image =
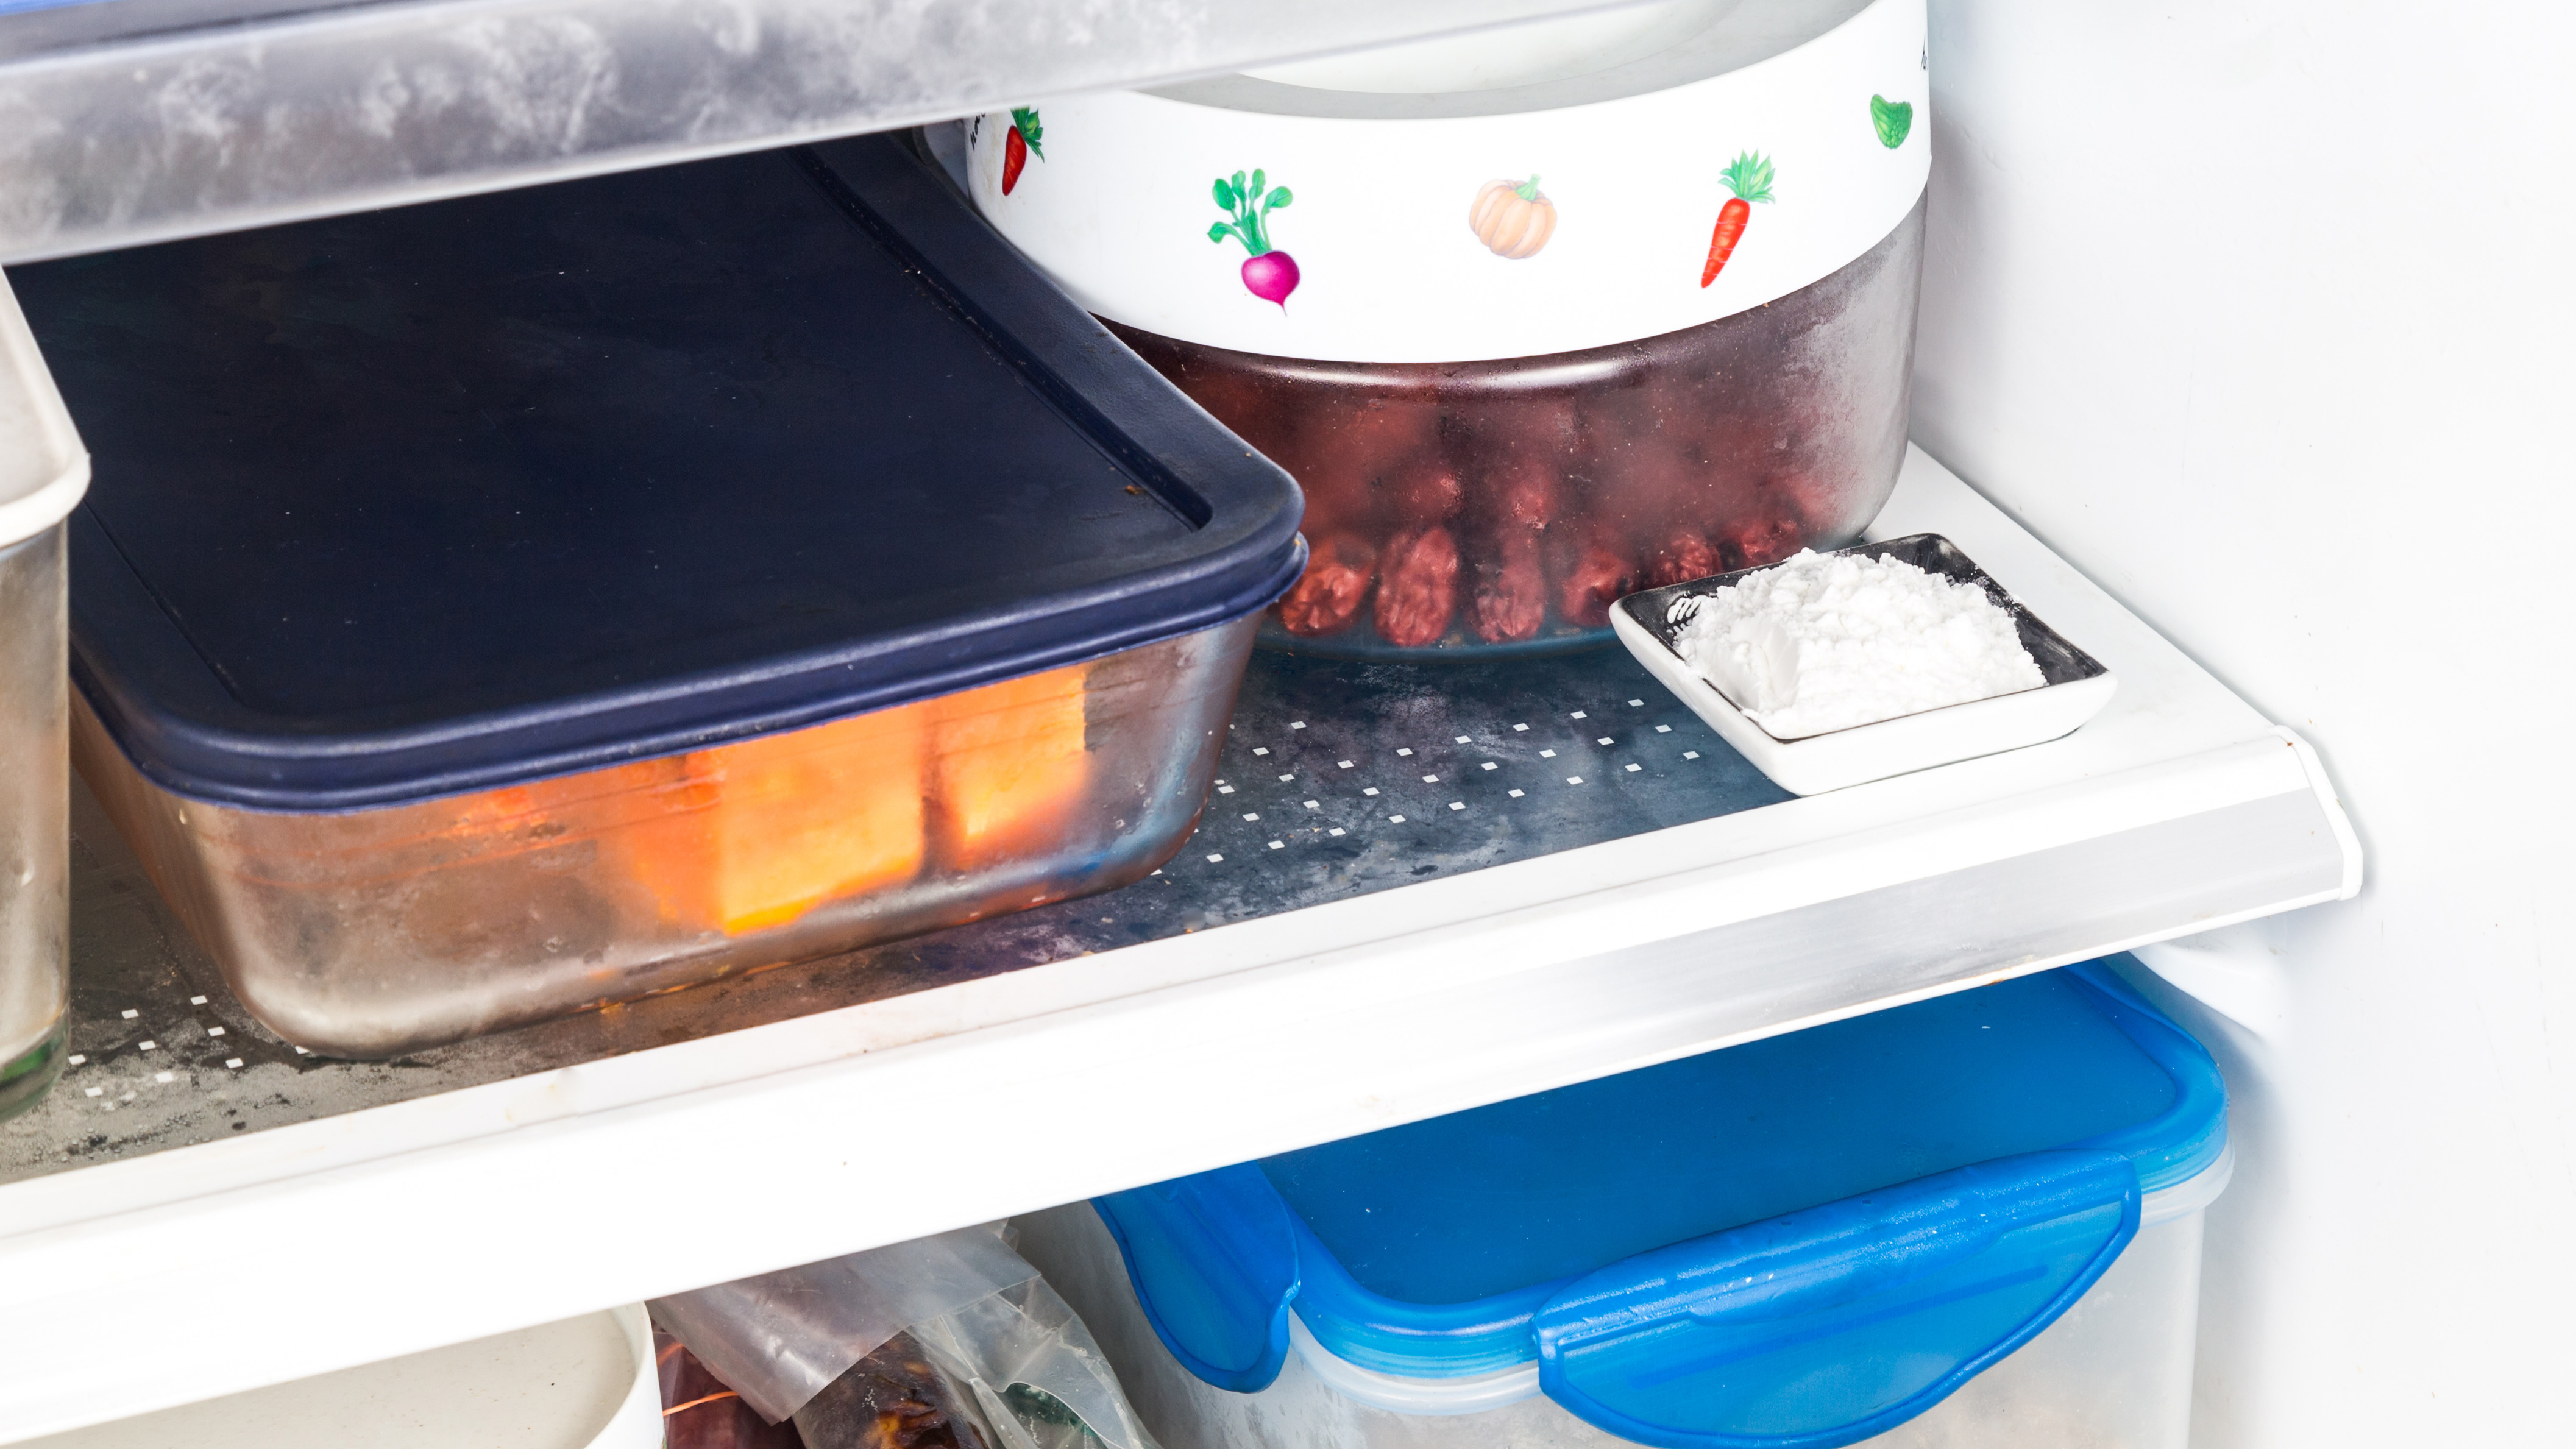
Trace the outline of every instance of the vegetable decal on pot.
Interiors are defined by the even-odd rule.
[[[1534,174],[1526,183],[1498,180],[1487,183],[1478,193],[1470,210],[1469,223],[1476,236],[1496,255],[1508,259],[1527,259],[1542,249],[1552,235],[1558,217],[1553,203],[1538,190],[1538,177]]]
[[[1913,110],[1910,102],[1889,102],[1879,95],[1872,95],[1870,109],[1874,126],[1883,145],[1889,149],[1899,148],[1909,136]]]
[[[1002,173],[1001,190],[1006,197],[1014,189],[1031,153],[1044,160],[1041,143],[1042,131],[1038,111],[1033,108],[1014,108],[1011,113],[1012,128],[1006,139]]]
[[[1771,161],[1749,151],[1741,154],[1721,174],[1721,179],[1735,195],[1723,205],[1713,233],[1700,284],[1704,289],[1711,284],[1732,254],[1750,219],[1752,202],[1772,202],[1771,186],[1775,172]]]
[[[1283,306],[1302,278],[1294,258],[1270,245],[1265,224],[1269,212],[1289,206],[1294,198],[1288,187],[1267,188],[1265,174],[1256,168],[1247,186],[1245,173],[1235,172],[1231,179],[1219,178],[1212,184],[1215,203],[1230,213],[1234,220],[1212,224],[1207,235],[1212,242],[1221,242],[1230,234],[1242,242],[1250,254],[1241,269],[1242,282],[1254,296]]]

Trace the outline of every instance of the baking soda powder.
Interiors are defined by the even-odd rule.
[[[1951,705],[2039,687],[2045,682],[2009,615],[1975,585],[1958,583],[1899,560],[1804,552],[1709,595],[1675,601],[1675,618],[1697,606],[1674,640],[1677,652],[1769,734],[1784,740],[1816,735]]]

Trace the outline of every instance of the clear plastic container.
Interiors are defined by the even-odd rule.
[[[1544,650],[1605,642],[1608,606],[1624,593],[1776,561],[1800,550],[1851,543],[1892,492],[1905,444],[1924,214],[1920,204],[1876,247],[1820,281],[1765,305],[1689,329],[1632,343],[1536,357],[1472,363],[1341,363],[1236,353],[1113,325],[1124,340],[1248,442],[1286,467],[1306,490],[1307,573],[1271,612],[1262,642],[1298,651],[1375,657]]]
[[[346,1057],[383,1057],[737,973],[1117,887],[1148,875],[1186,841],[1208,792],[1255,626],[1249,619],[1079,665],[790,732],[490,791],[339,814],[263,811],[186,798],[146,780],[84,702],[76,711],[73,759],[163,891],[248,1009],[292,1042]]]
[[[1153,1431],[1175,1449],[1609,1445],[1627,1440],[1676,1449],[1835,1449],[1842,1445],[2185,1449],[2203,1214],[2230,1178],[2223,1083],[2209,1055],[2098,963],[2020,979],[1105,1197],[1020,1222],[1024,1251],[1092,1324]]]
[[[1464,1409],[1435,1401],[1406,1410],[1378,1406],[1335,1386],[1334,1378],[1385,1396],[1403,1386],[1345,1364],[1319,1374],[1312,1337],[1301,1333],[1276,1382],[1256,1395],[1228,1392],[1193,1375],[1162,1346],[1140,1307],[1115,1243],[1086,1203],[1015,1219],[1024,1252],[1092,1328],[1142,1418],[1168,1449],[1604,1449],[1629,1442],[1584,1421],[1535,1391],[1535,1372],[1516,1397],[1493,1407]],[[2150,1222],[2079,1302],[2039,1335],[1916,1419],[1860,1442],[1872,1449],[2187,1449],[2205,1207],[2194,1206],[2167,1220]]]
[[[64,1051],[63,1019],[68,1003],[68,812],[65,531],[61,521],[85,491],[89,462],[5,280],[0,282],[0,1120],[39,1101],[59,1074]]]

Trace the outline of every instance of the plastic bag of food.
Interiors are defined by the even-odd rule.
[[[657,1325],[654,1340],[665,1431],[665,1449],[801,1449],[802,1442],[792,1424],[770,1424],[690,1352],[677,1337]]]
[[[1136,1417],[1086,1326],[991,1227],[957,1231],[654,1301],[653,1315],[766,1422],[792,1421],[806,1449],[1160,1449]]]

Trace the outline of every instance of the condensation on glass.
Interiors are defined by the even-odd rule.
[[[1766,305],[1679,332],[1608,347],[1520,359],[1452,364],[1368,364],[1300,360],[1233,352],[1112,325],[1119,335],[1221,421],[1290,471],[1305,488],[1311,559],[1304,577],[1267,615],[1262,642],[1304,651],[1367,656],[1545,650],[1606,640],[1608,606],[1624,593],[1776,561],[1804,547],[1829,548],[1853,542],[1892,492],[1905,444],[1924,217],[1920,203],[1878,246],[1818,282]]]
[[[1258,620],[1253,617],[1084,663],[806,728],[504,788],[340,814],[267,812],[179,797],[142,777],[83,703],[74,719],[73,760],[245,1007],[291,1042],[337,1056],[380,1057],[1128,884],[1154,870],[1187,839],[1206,797]]]
[[[68,816],[65,551],[63,527],[58,523],[0,552],[0,1119],[14,1114],[41,1098],[61,1071],[68,992]]]

